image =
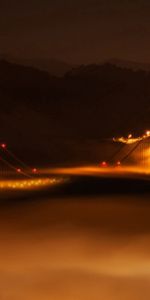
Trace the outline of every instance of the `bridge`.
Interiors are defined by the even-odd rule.
[[[0,146],[0,178],[9,178],[13,177],[18,178],[32,178],[38,175],[38,171],[37,168],[33,167],[32,169],[32,167],[28,165],[13,153],[9,148],[6,143],[1,143]]]
[[[47,176],[49,175],[43,173],[36,168],[32,167],[27,164],[12,152],[6,143],[1,143],[0,146],[0,190],[27,190],[36,189],[52,185],[59,184],[62,180],[53,176]]]
[[[111,168],[111,173],[116,171],[116,167],[120,167],[121,173],[126,172],[126,166],[141,168],[143,172],[149,173],[150,169],[150,134],[149,130],[146,134],[141,137],[133,138],[131,134],[126,138],[117,138],[112,141],[115,145],[115,151],[108,156],[110,157],[105,157],[103,161],[100,163],[99,168],[93,167],[95,168],[75,168],[74,170],[68,169],[61,169],[49,170],[49,169],[45,172],[35,167],[31,166],[27,164],[21,159],[8,147],[6,143],[0,143],[0,189],[33,189],[44,186],[60,183],[64,179],[62,179],[56,175],[75,174],[81,173],[85,174],[94,173],[98,176],[98,173],[103,172],[103,168],[108,169],[108,176]]]
[[[140,166],[145,170],[150,168],[150,131],[147,131],[143,136],[135,138],[133,138],[131,134],[126,138],[120,137],[122,138],[114,138],[113,141],[116,145],[116,150],[107,157],[106,158],[101,164],[102,167],[113,166]]]

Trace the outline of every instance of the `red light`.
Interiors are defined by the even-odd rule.
[[[104,160],[101,164],[102,167],[107,167],[107,164]]]
[[[18,173],[21,173],[21,169],[19,167],[17,170]]]
[[[117,163],[117,166],[120,166],[121,164],[121,162],[119,160]]]
[[[5,149],[6,148],[6,144],[4,143],[2,143],[1,146],[1,148]]]
[[[37,173],[37,169],[35,167],[32,171],[33,173]]]

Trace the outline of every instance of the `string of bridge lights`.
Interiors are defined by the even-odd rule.
[[[127,145],[135,144],[135,146],[130,150],[129,151],[121,160],[116,162],[115,165],[115,166],[120,167],[125,160],[132,154],[145,139],[150,138],[150,130],[147,130],[143,135],[138,137],[134,137],[131,133],[126,137],[113,138],[113,142],[120,143],[121,143],[121,147],[106,161],[102,161],[100,164],[100,167],[105,168],[106,168],[110,165],[117,155],[118,154],[122,151],[123,148]]]
[[[60,178],[59,179],[53,178],[33,178],[35,179],[31,178],[33,179],[19,180],[1,180],[0,183],[0,190],[20,190],[33,190],[48,186],[53,186],[59,184],[64,181]]]
[[[150,129],[143,134],[143,135],[139,137],[135,137],[131,134],[130,134],[126,137],[113,138],[112,141],[121,144],[121,147],[112,155],[106,160],[108,161],[102,161],[99,166],[103,168],[107,168],[109,165],[113,165],[114,167],[114,163],[112,164],[112,163],[120,152],[121,152],[126,145],[130,145],[133,144],[134,146],[133,148],[129,150],[129,151],[121,160],[117,161],[116,160],[115,166],[120,167],[125,160],[136,150],[141,142],[146,139],[150,137]],[[10,157],[18,164],[19,164],[19,167],[17,167],[6,159],[1,156],[0,157],[0,161],[2,161],[5,165],[16,173],[22,175],[26,177],[31,178],[35,175],[38,174],[38,169],[34,167],[35,168],[33,168],[28,165],[14,154],[8,147],[6,143],[2,142],[4,143],[0,143],[0,150],[7,154]]]
[[[25,163],[12,152],[8,147],[6,143],[1,143],[0,146],[0,150],[4,151],[4,153],[5,153],[12,158],[17,162],[17,164],[21,165],[21,167],[19,166],[20,167],[13,166],[15,165],[11,163],[7,160],[1,156],[0,157],[0,161],[2,161],[8,167],[12,170],[21,175],[25,175],[23,176],[30,178],[32,177],[31,174],[34,175],[38,173],[38,171],[36,167],[32,168]]]
[[[1,143],[0,146],[0,152],[6,154],[10,157],[16,162],[20,165],[22,166],[22,168],[18,167],[17,167],[13,164],[7,159],[1,156],[0,154],[0,160],[8,169],[13,171],[13,176],[8,176],[7,180],[3,178],[0,179],[0,191],[4,192],[8,191],[12,192],[13,190],[15,191],[38,190],[47,187],[54,186],[60,184],[65,180],[61,178],[50,177],[36,176],[34,175],[39,175],[37,168],[32,168],[19,158],[9,149],[8,148],[6,143]],[[19,175],[15,180],[14,173],[14,172]],[[8,174],[10,175],[11,174],[7,172],[7,176]]]

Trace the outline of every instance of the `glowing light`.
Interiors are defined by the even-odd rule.
[[[18,181],[12,180],[8,180],[0,181],[0,189],[7,190],[28,190],[33,189],[31,190],[37,189],[56,184],[60,184],[63,180],[63,179],[42,178],[42,179],[38,180],[40,179],[17,180]]]
[[[117,166],[121,166],[121,162],[119,160],[117,163]]]
[[[105,161],[104,160],[101,164],[102,167],[107,167],[107,162]]]
[[[135,143],[139,141],[141,141],[149,137],[150,137],[150,130],[147,130],[143,136],[137,137],[133,137],[132,133],[131,135],[130,133],[126,139],[125,137],[113,138],[114,143],[115,142],[120,142],[126,144],[131,144]]]
[[[19,167],[16,171],[19,173],[21,173],[21,169]]]
[[[143,137],[135,138],[127,138],[122,137],[118,138],[114,138],[113,140],[114,142],[118,142],[126,144],[132,144],[137,142],[143,139]]]
[[[132,134],[129,134],[128,137],[128,139],[131,139],[132,138]]]
[[[35,173],[37,173],[37,169],[35,168],[33,168],[32,172]]]
[[[7,147],[5,143],[2,143],[1,146],[1,148],[6,149],[6,147]]]
[[[149,137],[150,135],[150,131],[148,131],[150,130],[146,131],[146,136]]]

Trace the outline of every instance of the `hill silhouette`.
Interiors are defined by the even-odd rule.
[[[51,77],[48,72],[44,72],[34,68],[9,63],[5,61],[0,61],[0,103],[1,139],[8,141],[13,147],[25,149],[25,154],[32,152],[35,159],[35,149],[38,149],[38,155],[45,157],[49,156],[51,160],[62,160],[65,155],[65,161],[70,157],[86,158],[93,159],[99,155],[100,140],[117,135],[127,134],[132,131],[137,134],[146,129],[150,128],[150,120],[149,116],[150,108],[150,73],[143,71],[135,71],[114,66],[110,64],[81,66],[73,69],[66,73],[63,78]],[[91,147],[89,151],[85,152],[88,147]]]
[[[22,58],[16,57],[8,53],[9,54],[3,53],[1,53],[0,56],[0,60],[3,60],[13,64],[19,64],[25,66],[27,66],[40,69],[41,70],[48,72],[53,76],[63,77],[67,71],[68,72],[71,68],[73,68],[74,65],[54,58],[34,58]]]
[[[127,60],[112,58],[107,61],[107,63],[109,63],[116,66],[123,68],[132,69],[130,70],[139,71],[139,70],[148,71],[149,73],[150,69],[150,63],[145,63]]]

